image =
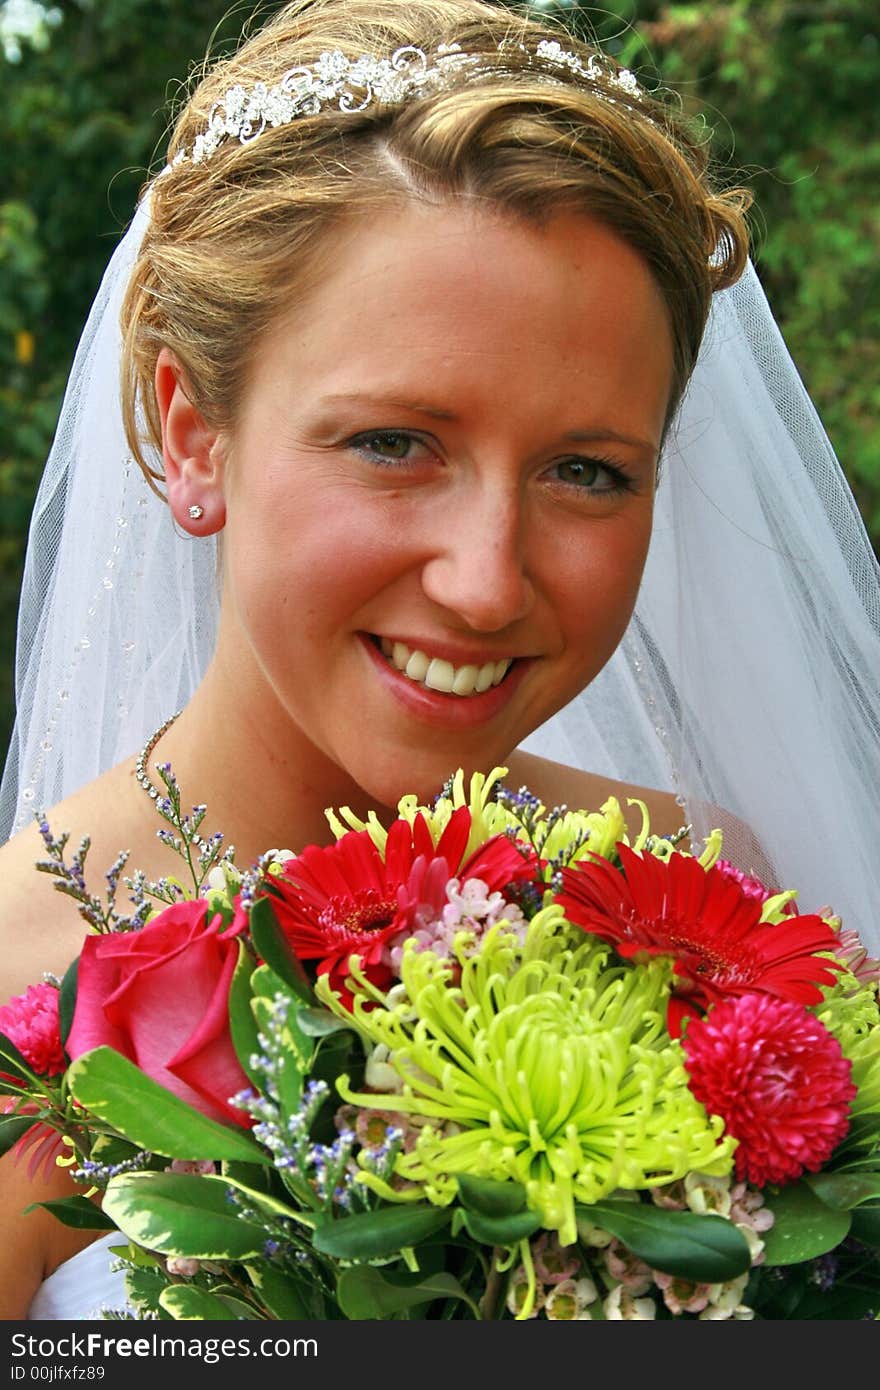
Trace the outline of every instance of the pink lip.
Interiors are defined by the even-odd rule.
[[[390,694],[400,702],[409,712],[426,723],[439,724],[447,727],[464,728],[489,721],[508,703],[532,663],[532,658],[517,659],[499,686],[491,687],[483,693],[464,697],[431,690],[412,681],[394,668],[366,634],[358,634],[363,648]],[[441,654],[435,649],[432,654]]]

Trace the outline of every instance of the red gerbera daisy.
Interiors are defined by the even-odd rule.
[[[466,806],[455,810],[435,847],[427,820],[419,813],[412,824],[398,818],[389,829],[383,858],[367,831],[351,831],[330,847],[308,846],[301,854],[285,863],[283,874],[273,881],[273,905],[279,922],[299,959],[319,959],[318,974],[329,974],[331,987],[350,1005],[351,997],[345,983],[350,955],[358,955],[364,973],[378,988],[386,988],[393,979],[385,943],[413,925],[420,910],[437,916],[445,902],[445,888],[450,878],[481,878],[493,892],[521,879],[536,877],[537,864],[533,857],[525,858],[505,836],[494,836],[462,863],[471,830],[471,814]]]
[[[626,958],[671,955],[674,959],[675,984],[667,1021],[673,1037],[679,1034],[684,1017],[726,997],[757,991],[808,1005],[820,1002],[820,986],[832,984],[841,964],[816,954],[835,951],[838,943],[834,929],[818,915],[799,915],[774,924],[761,922],[762,901],[744,891],[738,881],[714,868],[706,869],[692,856],[675,852],[665,861],[649,854],[640,855],[623,844],[617,844],[622,870],[599,858],[563,871],[563,891],[557,896],[569,920],[609,942]]]
[[[806,1170],[819,1171],[848,1131],[850,1102],[858,1090],[851,1080],[851,1063],[843,1056],[839,1043],[819,1020],[800,1004],[759,994],[748,994],[714,1005],[704,1019],[690,1019],[683,1040],[691,1091],[710,1113],[723,1117],[727,1132],[739,1141],[735,1155],[736,1177],[761,1187],[768,1183],[784,1184],[799,1177]]]

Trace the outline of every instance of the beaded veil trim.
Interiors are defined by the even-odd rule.
[[[222,143],[233,138],[246,145],[269,128],[277,128],[331,106],[344,113],[358,113],[372,104],[399,105],[411,98],[446,89],[462,74],[480,77],[492,70],[483,66],[484,55],[466,53],[456,44],[442,45],[431,55],[414,46],[399,47],[388,58],[365,54],[353,61],[338,49],[322,53],[316,63],[292,68],[273,87],[257,82],[250,90],[240,85],[230,88],[211,111],[206,129],[197,135],[191,150],[179,150],[172,165],[187,161],[198,164],[210,158]],[[554,41],[542,40],[532,53],[517,43],[517,49],[528,56],[530,66],[542,80],[559,83],[567,73],[596,85],[598,93],[609,100],[641,93],[638,82],[628,69],[612,69],[592,54],[586,63]]]

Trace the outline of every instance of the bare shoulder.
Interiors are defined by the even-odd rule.
[[[0,879],[4,885],[0,906],[0,1004],[25,990],[29,984],[38,982],[44,970],[62,975],[79,950],[86,927],[74,901],[55,890],[53,878],[35,867],[48,856],[36,823],[19,831],[0,847]],[[90,890],[103,896],[105,875],[122,848],[138,848],[129,842],[138,828],[138,804],[131,791],[131,766],[122,763],[50,810],[46,815],[54,835],[70,834],[66,852],[68,863],[86,835],[91,841],[86,863],[86,880]]]
[[[65,1170],[52,1166],[30,1175],[27,1162],[10,1150],[0,1158],[0,1216],[4,1237],[0,1245],[0,1320],[25,1320],[31,1303],[44,1279],[61,1264],[98,1237],[102,1232],[93,1229],[81,1230],[65,1226],[43,1208],[32,1208],[32,1204],[83,1195],[83,1188],[75,1184]]]
[[[628,798],[642,800],[648,809],[652,831],[659,835],[669,835],[681,830],[685,823],[684,813],[671,792],[624,783],[567,766],[517,749],[509,760],[508,784],[516,786],[525,785],[549,807],[565,804],[571,808],[596,810],[611,796],[616,797],[629,823],[631,831],[637,831],[641,824],[639,809],[627,807]],[[686,839],[681,846],[687,848]]]

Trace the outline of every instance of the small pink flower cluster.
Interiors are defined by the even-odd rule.
[[[530,1316],[559,1320],[589,1320],[598,1315],[607,1320],[655,1320],[661,1302],[673,1316],[691,1315],[704,1320],[740,1320],[753,1318],[753,1311],[741,1302],[749,1276],[748,1272],[723,1284],[698,1283],[653,1268],[602,1227],[581,1230],[585,1244],[595,1251],[592,1270],[587,1268],[574,1247],[560,1247],[556,1235],[544,1233],[530,1244],[537,1290]],[[743,1183],[692,1172],[683,1181],[650,1190],[653,1203],[666,1209],[718,1214],[734,1222],[750,1246],[752,1267],[761,1263],[765,1255],[761,1237],[774,1223],[761,1193]],[[514,1316],[523,1312],[530,1282],[524,1265],[515,1270],[508,1292],[507,1307]]]
[[[536,1317],[542,1313],[547,1320],[587,1320],[591,1318],[590,1308],[600,1297],[595,1282],[585,1271],[579,1254],[574,1250],[560,1246],[556,1232],[544,1232],[530,1243],[530,1247],[537,1287],[530,1317]],[[529,1279],[525,1267],[521,1266],[514,1272],[507,1294],[507,1309],[515,1316],[521,1314],[528,1294]]]
[[[431,949],[439,958],[452,958],[454,938],[458,932],[467,931],[474,934],[473,951],[477,950],[489,927],[505,919],[520,941],[524,940],[527,924],[519,907],[506,901],[501,892],[489,890],[488,884],[478,878],[469,878],[463,883],[454,877],[445,884],[446,901],[436,916],[420,912],[416,914],[415,923],[392,942],[389,948],[389,964],[399,978],[405,940],[413,939],[420,949]]]

